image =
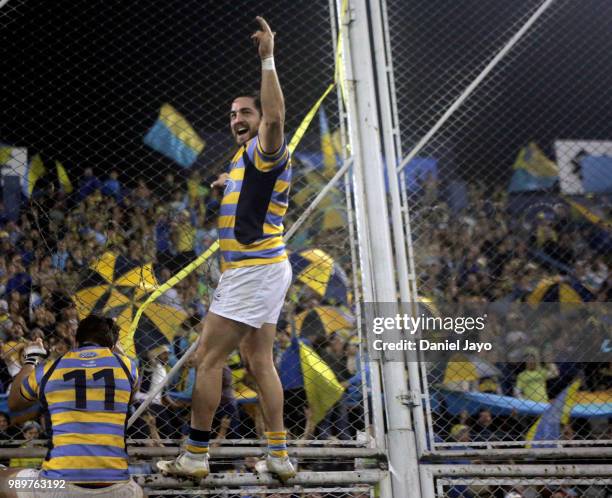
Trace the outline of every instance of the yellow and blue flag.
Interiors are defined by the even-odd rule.
[[[558,395],[555,399],[532,426],[527,433],[526,440],[530,442],[526,445],[528,449],[534,446],[540,447],[555,446],[552,442],[560,439],[562,426],[569,424],[571,411],[577,400],[577,393],[581,383],[581,379],[576,379]],[[551,444],[531,444],[536,441],[551,441]]]
[[[308,345],[302,340],[293,335],[291,345],[282,354],[279,371],[284,390],[304,387],[308,404],[311,411],[312,421],[315,426],[322,420],[328,412],[342,397],[344,393],[344,388],[340,383],[329,365]]]
[[[577,212],[588,221],[592,224],[602,229],[607,230],[612,230],[612,222],[606,219],[585,205],[569,198],[565,198],[566,202]]]
[[[330,132],[329,126],[325,110],[322,104],[319,110],[320,140],[323,160],[323,173],[326,178],[331,178],[335,174],[337,166],[336,150],[334,146],[332,134]]]
[[[73,188],[72,184],[64,167],[60,162],[56,160],[55,163],[58,180],[61,190],[69,194],[73,192]]]
[[[205,147],[205,142],[195,131],[191,125],[174,107],[169,104],[163,104],[158,118],[154,125],[150,128],[144,138],[144,143],[158,152],[159,152],[183,167],[187,168],[192,166]]]
[[[515,170],[510,183],[509,190],[511,192],[542,190],[550,189],[558,180],[559,173],[558,168],[555,162],[547,158],[543,151],[534,142],[530,142],[526,147],[522,148],[514,164],[513,169]]]
[[[606,219],[604,214],[598,213],[596,208],[588,206],[588,202],[586,199],[579,202],[568,197],[565,197],[565,200],[572,208],[576,212],[590,225],[591,229],[589,230],[588,239],[589,245],[600,252],[606,254],[612,251],[612,222],[608,219]]]
[[[12,157],[13,147],[7,146],[0,146],[0,166],[2,166],[6,164],[11,158]]]
[[[25,175],[23,179],[23,192],[26,197],[30,198],[34,189],[36,182],[47,173],[47,170],[40,154],[36,154],[30,161],[26,169]]]

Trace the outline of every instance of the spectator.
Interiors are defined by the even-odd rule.
[[[66,270],[66,264],[70,256],[66,248],[66,243],[64,239],[58,241],[56,249],[52,256],[52,266],[56,269],[62,272]]]
[[[104,181],[101,189],[101,193],[106,196],[114,198],[117,202],[122,202],[122,195],[121,184],[118,179],[119,174],[116,170],[112,170],[110,174],[108,179]]]
[[[489,409],[484,408],[479,410],[478,417],[474,426],[473,425],[474,441],[478,441],[482,442],[489,441],[498,441],[503,439],[501,434],[498,433],[494,428],[493,417]]]
[[[85,169],[84,173],[79,182],[78,194],[78,198],[80,201],[84,200],[101,189],[102,185],[99,179],[95,176],[94,176],[92,168],[89,167]]]
[[[558,376],[559,372],[555,363],[549,363],[544,367],[540,366],[536,352],[532,353],[527,356],[526,367],[517,377],[515,389],[515,396],[521,398],[541,402],[548,403],[549,399],[547,391],[547,381]]]
[[[34,421],[28,421],[23,424],[22,432],[23,438],[27,441],[20,447],[29,448],[39,446],[33,441],[40,438],[42,432],[40,424]],[[38,457],[28,457],[24,458],[11,458],[9,467],[34,468],[39,468],[45,458]]]

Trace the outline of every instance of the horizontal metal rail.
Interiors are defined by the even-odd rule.
[[[310,487],[306,488],[299,486],[295,486],[288,488],[280,488],[260,487],[256,486],[243,488],[239,490],[231,490],[231,496],[250,496],[257,495],[268,496],[272,494],[277,495],[291,495],[295,496],[298,493],[318,493],[325,496],[334,493],[362,493],[369,490],[369,485],[363,485],[358,487]],[[223,492],[221,492],[217,489],[176,489],[172,490],[166,489],[153,489],[149,488],[147,491],[147,496],[170,495],[205,495],[223,496]]]
[[[432,476],[443,477],[506,477],[557,477],[561,476],[568,477],[598,477],[609,478],[612,474],[612,464],[590,465],[580,465],[554,464],[549,464],[522,465],[502,464],[424,464],[421,469]]]
[[[580,446],[594,447],[605,446],[612,446],[612,439],[584,439],[582,440],[556,440],[544,441],[536,443],[524,440],[508,441],[491,441],[456,443],[458,442],[436,442],[433,448],[447,448],[451,449],[457,447],[489,448],[514,447],[524,447],[529,444],[544,444],[557,445],[558,448]]]
[[[612,446],[606,447],[566,447],[544,448],[493,448],[485,449],[459,448],[456,450],[440,450],[424,452],[423,458],[435,460],[436,459],[455,459],[458,457],[475,458],[487,460],[497,459],[520,458],[539,459],[562,458],[612,458]]]
[[[160,474],[142,474],[133,476],[138,484],[146,488],[191,488],[195,487],[206,488],[215,488],[253,486],[279,486],[279,481],[269,475],[260,475],[248,473],[231,474],[215,473],[200,481],[167,477]],[[298,485],[309,486],[331,485],[335,486],[365,484],[375,484],[387,476],[387,472],[379,470],[366,470],[362,471],[330,472],[300,472],[285,484],[293,486]]]
[[[444,486],[455,486],[459,485],[472,486],[510,486],[525,485],[548,486],[604,486],[612,484],[612,479],[608,478],[571,478],[573,477],[555,478],[550,477],[544,478],[501,478],[460,478],[438,479],[437,484]]]
[[[315,440],[294,439],[286,441],[288,446],[298,446],[341,447],[365,447],[367,442],[360,440]],[[218,444],[222,446],[266,446],[267,440],[251,439],[216,439],[210,441],[211,446]],[[137,439],[127,438],[128,445],[151,444],[159,444],[179,446],[184,442],[184,439],[153,439],[149,438]],[[3,444],[0,440],[0,446]]]

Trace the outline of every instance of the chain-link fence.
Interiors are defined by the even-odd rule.
[[[191,494],[186,494],[172,495],[179,497],[189,497],[197,494],[214,498],[237,498],[242,497],[273,498],[289,497],[294,498],[369,498],[374,495],[366,488],[339,488],[319,488],[297,489],[275,489],[267,490],[258,488],[252,489],[248,489],[241,491],[229,490],[221,492],[215,491],[198,490]],[[148,496],[164,496],[168,494],[168,490],[147,490]]]
[[[11,0],[0,9],[3,69],[0,121],[0,152],[3,186],[0,239],[2,383],[0,433],[10,447],[32,447],[51,430],[37,407],[25,413],[7,413],[6,394],[23,361],[22,351],[27,341],[41,338],[53,359],[72,349],[78,321],[93,312],[117,319],[123,349],[138,359],[141,382],[135,408],[163,381],[166,385],[128,431],[130,443],[155,447],[179,445],[187,433],[195,370],[184,366],[169,380],[169,371],[197,339],[221,271],[217,252],[175,284],[163,286],[216,242],[219,200],[209,187],[237,151],[228,125],[232,98],[259,90],[260,62],[250,36],[257,27],[255,15],[264,15],[276,33],[276,66],[286,102],[285,130],[289,139],[335,75],[336,7],[325,1],[303,3],[266,1],[246,6],[224,2],[48,2]],[[355,314],[354,266],[351,209],[344,183],[339,181],[287,243],[294,279],[278,324],[275,358],[285,393],[285,419],[291,447],[333,441],[338,445],[365,445],[368,422],[366,368],[359,351]],[[293,154],[293,178],[285,228],[289,228],[336,172],[344,158],[339,107],[333,93],[325,102]],[[263,437],[264,426],[256,384],[237,350],[229,359],[223,377],[223,399],[213,425],[213,445],[257,444]],[[133,334],[130,328],[141,305],[160,288],[165,291],[145,309]],[[327,469],[349,470],[353,461],[328,462]],[[228,460],[225,470],[233,470],[245,462]],[[361,496],[350,491],[320,496]],[[160,126],[172,136],[159,139]]]
[[[477,339],[494,344],[493,352],[450,352],[423,366],[430,449],[445,447],[539,446],[532,441],[557,441],[564,445],[601,444],[612,439],[610,348],[611,255],[610,204],[612,190],[610,69],[604,61],[611,47],[607,20],[612,12],[608,2],[529,1],[513,2],[403,2],[387,0],[388,18],[401,147],[405,158],[433,128],[437,129],[403,170],[402,185],[413,247],[412,268],[420,301],[435,316],[487,317],[486,326]],[[520,38],[512,38],[541,9],[541,14]],[[464,92],[481,76],[485,78],[469,93]],[[444,115],[457,102],[454,112]]]
[[[556,498],[571,497],[594,498],[609,498],[612,494],[612,481],[608,479],[596,479],[590,478],[585,479],[567,478],[493,478],[489,479],[483,478],[442,478],[437,480],[436,498],[468,497],[507,498]]]

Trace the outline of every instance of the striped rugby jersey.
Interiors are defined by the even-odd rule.
[[[50,479],[62,479],[72,482],[98,483],[129,480],[128,463],[125,442],[125,431],[129,404],[138,382],[138,373],[136,363],[125,356],[113,353],[110,349],[92,345],[76,349],[55,360],[41,364],[21,383],[21,395],[28,400],[39,400],[44,409],[48,409],[52,428],[51,446],[42,467],[41,476]]]
[[[244,144],[235,155],[230,163],[229,174],[221,204],[218,222],[219,240],[222,259],[222,271],[232,268],[275,263],[287,259],[283,237],[283,218],[287,210],[291,178],[291,164],[289,152],[285,142],[275,154],[264,154],[257,136]]]

